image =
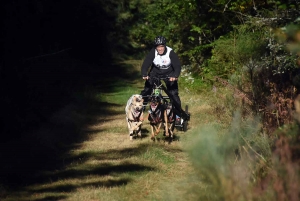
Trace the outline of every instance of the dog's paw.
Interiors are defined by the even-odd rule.
[[[130,133],[130,140],[133,140],[133,133]]]

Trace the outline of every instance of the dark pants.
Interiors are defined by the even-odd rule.
[[[167,91],[169,94],[170,98],[173,102],[176,110],[181,111],[181,102],[178,91],[178,82],[176,81],[172,81],[166,80],[165,82],[167,90]],[[153,85],[150,80],[146,80],[145,83],[144,90],[141,91],[141,95],[144,96],[151,95],[153,87]],[[146,105],[148,102],[148,98],[144,98],[144,104]]]

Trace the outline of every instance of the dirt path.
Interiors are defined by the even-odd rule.
[[[196,106],[201,99],[196,94],[192,94],[182,87],[181,94],[182,102],[188,104],[192,117],[187,132],[176,131],[179,140],[168,144],[163,141],[157,142],[151,142],[149,135],[150,127],[146,119],[143,125],[143,138],[130,141],[128,134],[125,118],[124,108],[128,98],[135,93],[139,93],[143,85],[142,81],[137,79],[131,80],[125,78],[109,85],[109,90],[100,84],[92,88],[87,88],[77,99],[52,116],[48,122],[38,131],[38,135],[27,136],[20,141],[32,140],[39,141],[34,147],[31,142],[27,142],[31,147],[29,153],[35,157],[26,157],[12,163],[7,163],[6,169],[16,168],[17,164],[20,175],[6,179],[17,183],[19,178],[23,179],[16,189],[13,184],[10,188],[0,188],[4,201],[13,200],[32,200],[37,201],[56,200],[85,201],[122,200],[184,200],[197,200],[197,194],[193,190],[204,188],[203,184],[193,176],[194,171],[185,148],[191,140],[190,136],[198,122],[202,112],[210,108]],[[132,76],[137,74],[138,61],[133,61],[128,64],[133,67],[128,71]],[[22,150],[18,150],[17,157],[21,155]],[[17,142],[11,142],[15,147]],[[10,160],[14,160],[12,155]]]

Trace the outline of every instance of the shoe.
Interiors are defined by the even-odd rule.
[[[189,112],[186,116],[186,119],[184,120],[189,121],[190,119],[190,115]]]
[[[175,125],[180,125],[181,123],[181,118],[177,115],[176,114]]]

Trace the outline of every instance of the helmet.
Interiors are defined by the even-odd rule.
[[[166,38],[162,36],[157,36],[154,41],[154,45],[156,46],[161,45],[166,45]]]

